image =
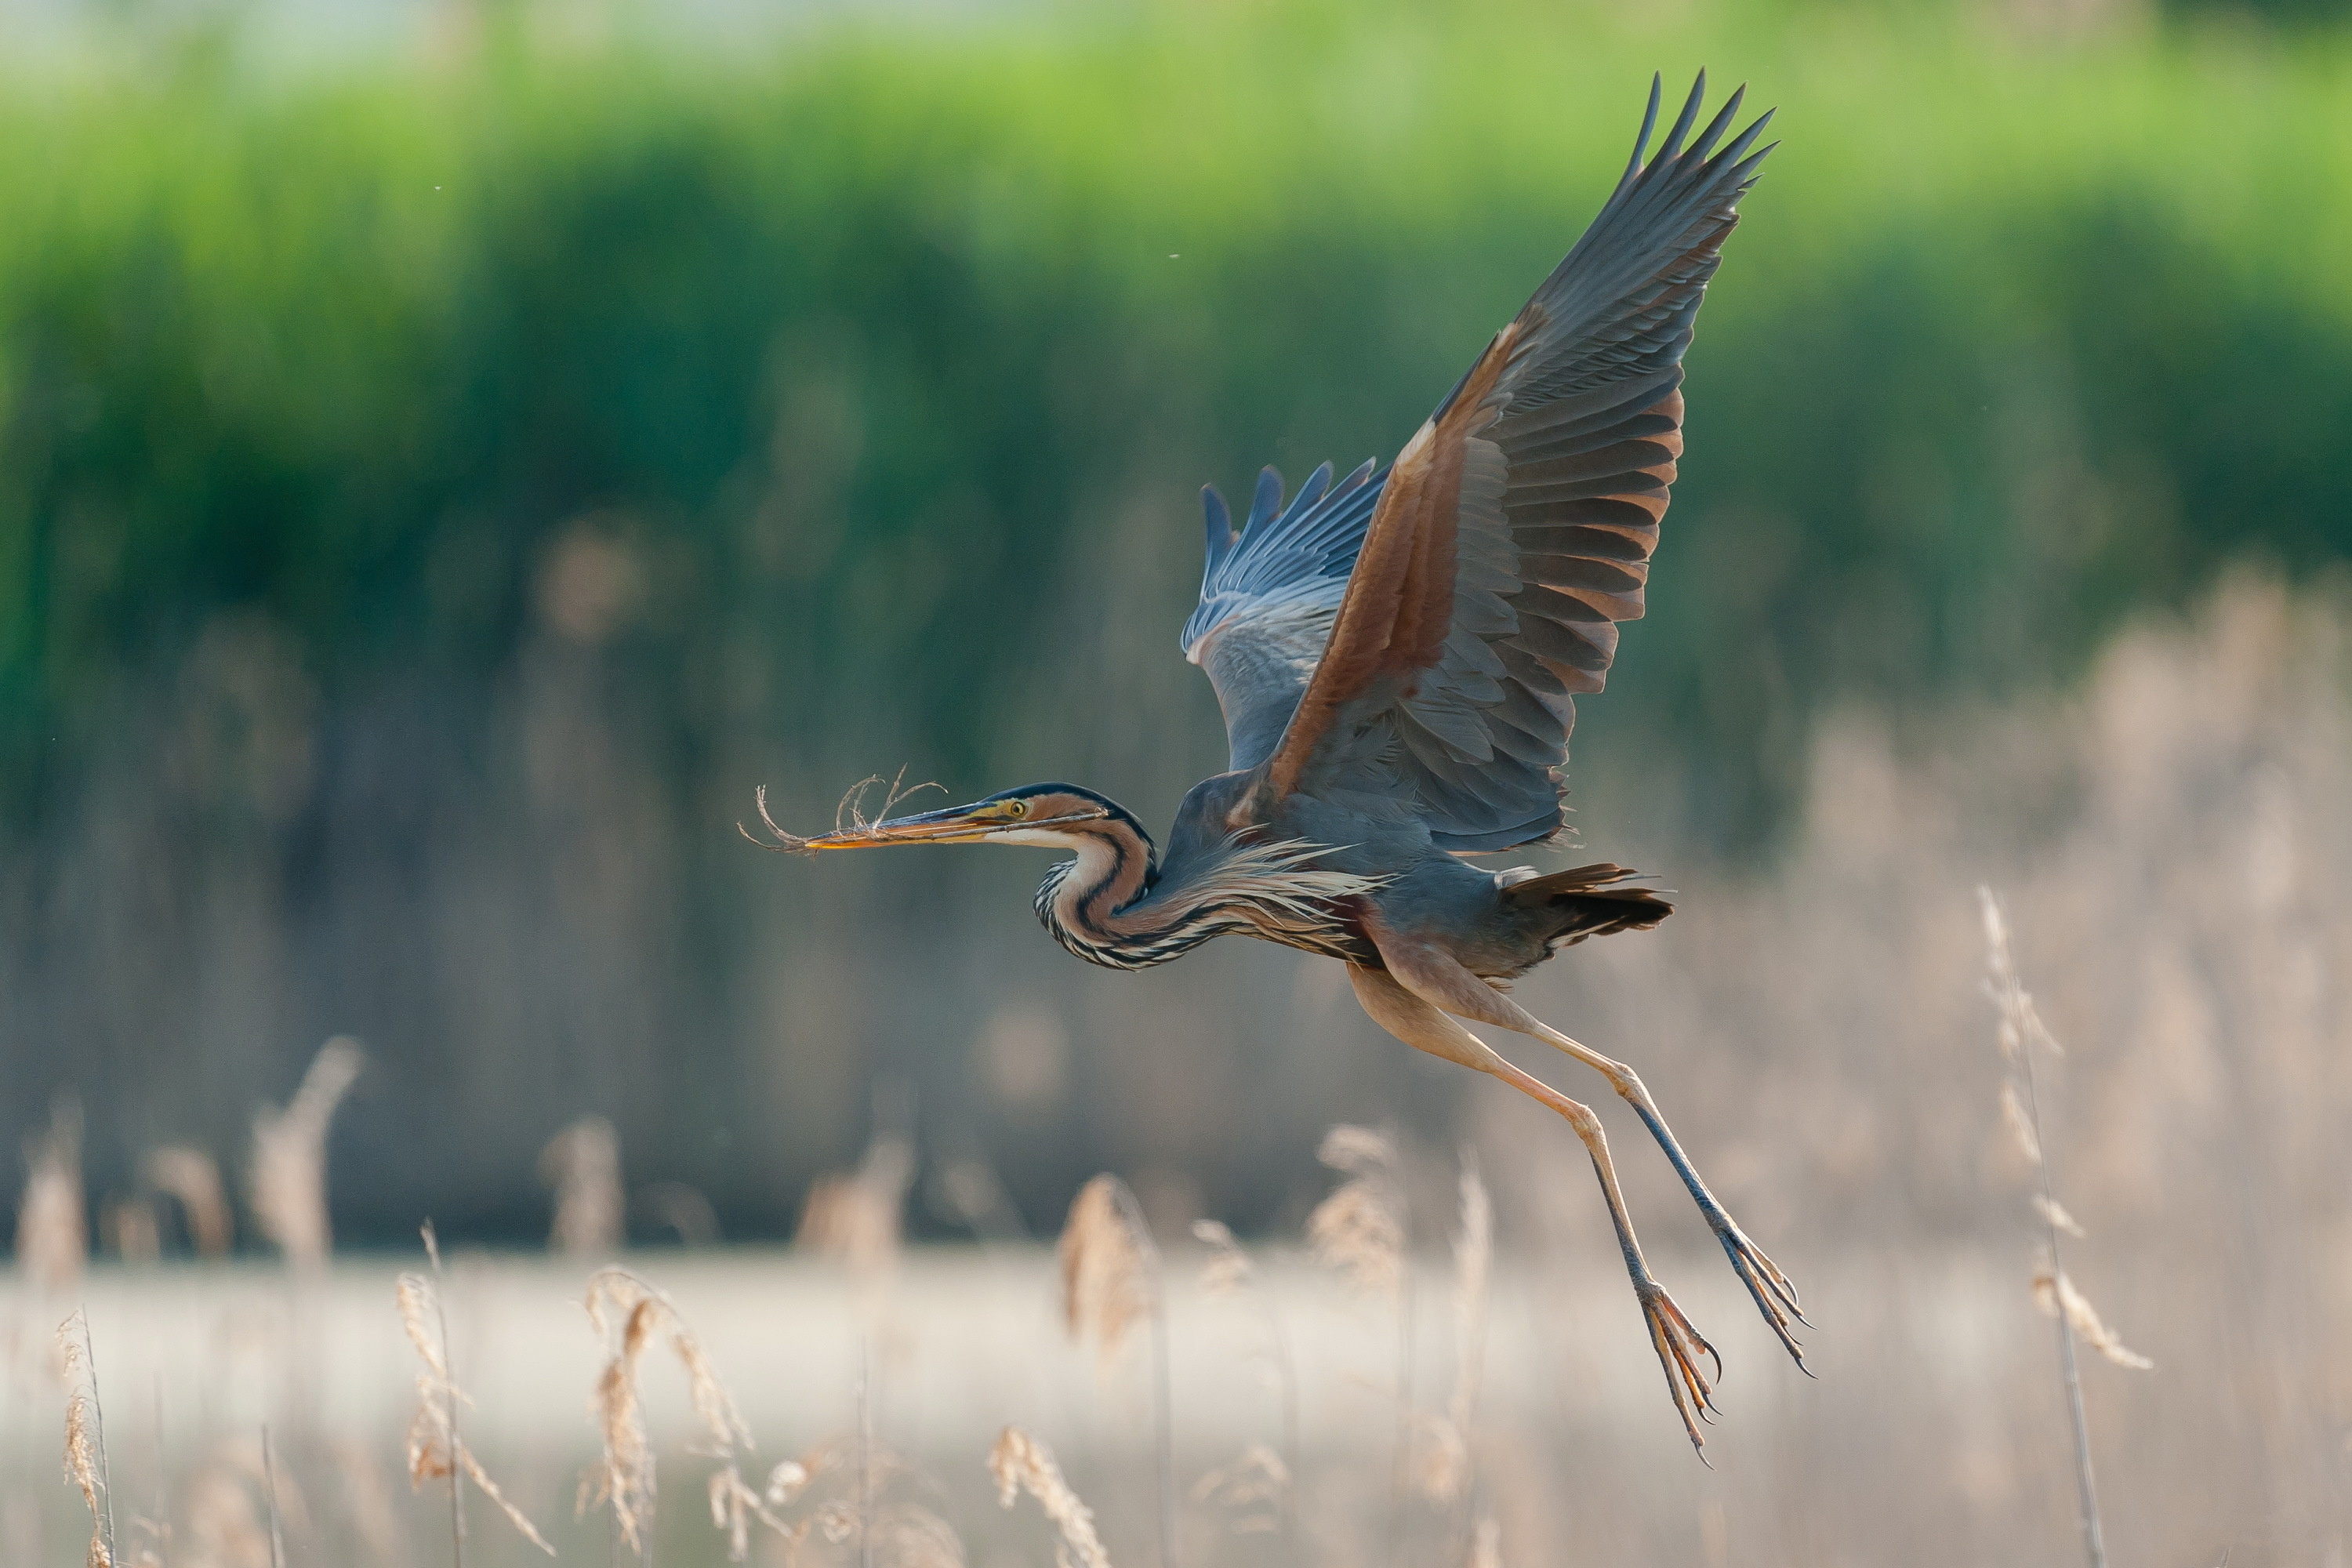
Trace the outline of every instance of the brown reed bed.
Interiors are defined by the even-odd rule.
[[[933,1152],[885,1140],[811,1204],[802,1253],[648,1251],[593,1277],[585,1257],[447,1258],[384,1313],[394,1266],[331,1255],[323,1132],[340,1093],[297,1091],[273,1158],[307,1185],[247,1228],[280,1245],[281,1262],[174,1260],[227,1244],[227,1191],[265,1188],[146,1164],[141,1192],[167,1202],[161,1262],[88,1256],[90,1197],[63,1120],[30,1150],[16,1268],[0,1290],[0,1560],[188,1568],[439,1563],[452,1555],[447,1483],[497,1484],[562,1562],[848,1567],[1171,1561],[1188,1568],[1538,1567],[1600,1560],[1759,1566],[1884,1561],[1888,1540],[1926,1568],[2061,1559],[2077,1540],[2078,1475],[2095,1473],[2104,1547],[2116,1562],[2324,1563],[2346,1551],[2352,1364],[2333,1328],[2352,1308],[2352,1219],[2341,1178],[2341,1127],[2352,1109],[2352,619],[2332,599],[2233,584],[2189,618],[2122,638],[2080,689],[1916,730],[1898,715],[1843,714],[1820,732],[1805,826],[1767,872],[1677,875],[1686,905],[1655,937],[1592,944],[1527,982],[1531,1002],[1675,1084],[1678,1126],[1751,1230],[1771,1240],[1819,1304],[1818,1385],[1780,1368],[1732,1291],[1709,1282],[1672,1182],[1633,1172],[1631,1199],[1729,1363],[1711,1476],[1681,1452],[1571,1146],[1515,1104],[1467,1094],[1448,1120],[1326,1140],[1329,1163],[1261,1235],[1149,1226],[1107,1185],[1073,1215],[1075,1265],[999,1238],[986,1254],[906,1247],[901,1216]],[[2000,888],[2007,969],[1993,976],[2006,1055],[1985,1051],[1983,882]],[[1315,1050],[1354,1061],[1383,1049],[1297,989],[1294,1020]],[[501,1523],[465,1537],[471,1568],[546,1560]],[[83,1300],[104,1396],[58,1352],[53,1331]],[[2083,1466],[2052,1338],[2081,1347]],[[975,1216],[1009,1206],[961,1161],[953,1186]],[[384,1488],[416,1433],[425,1493]],[[1165,1044],[1146,1016],[1133,1037],[1084,1041],[1108,1057]],[[1055,1330],[1055,1300],[1088,1331],[1075,1348]],[[571,1516],[583,1468],[595,1511]]]

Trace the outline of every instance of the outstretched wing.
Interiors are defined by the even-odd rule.
[[[1441,847],[1465,852],[1506,848],[1554,834],[1564,821],[1559,778],[1578,693],[1600,691],[1617,647],[1617,624],[1642,616],[1648,564],[1682,448],[1681,358],[1737,206],[1769,147],[1749,153],[1769,113],[1715,152],[1741,101],[1738,92],[1685,149],[1705,92],[1704,73],[1654,158],[1642,162],[1660,107],[1657,83],[1627,171],[1590,229],[1395,460],[1321,657],[1265,769],[1275,796],[1299,791],[1373,794],[1411,802]]]
[[[1267,757],[1283,733],[1321,657],[1385,479],[1369,461],[1334,487],[1330,464],[1318,468],[1286,509],[1282,506],[1282,477],[1271,466],[1262,470],[1244,530],[1234,531],[1224,501],[1213,487],[1203,488],[1208,551],[1200,602],[1181,635],[1184,656],[1209,674],[1225,720],[1234,771],[1255,768]]]

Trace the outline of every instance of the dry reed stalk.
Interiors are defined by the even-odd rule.
[[[854,1173],[822,1177],[811,1185],[796,1231],[795,1245],[841,1261],[862,1288],[880,1289],[893,1277],[901,1253],[905,1197],[916,1169],[912,1148],[903,1137],[887,1134],[875,1138]]]
[[[1407,1265],[1409,1215],[1399,1152],[1391,1137],[1371,1129],[1340,1123],[1328,1131],[1318,1151],[1318,1159],[1348,1178],[1309,1213],[1307,1235],[1317,1258],[1343,1274],[1360,1294],[1387,1297],[1396,1311],[1397,1342],[1393,1392],[1396,1409],[1390,1484],[1391,1554],[1402,1534],[1417,1426],[1412,1382],[1413,1353],[1413,1292]]]
[[[172,1545],[171,1532],[167,1524],[134,1513],[130,1521],[130,1531],[134,1542],[122,1560],[122,1568],[165,1568],[166,1555]]]
[[[193,1246],[200,1257],[216,1258],[227,1256],[233,1238],[232,1216],[217,1163],[211,1155],[194,1147],[173,1145],[153,1149],[142,1163],[142,1175],[147,1184],[180,1202]]]
[[[989,1457],[988,1467],[997,1484],[1001,1507],[1012,1509],[1024,1490],[1035,1499],[1058,1533],[1055,1551],[1056,1568],[1110,1568],[1110,1560],[1096,1531],[1092,1512],[1068,1486],[1049,1447],[1014,1426],[1003,1429]]]
[[[2038,1210],[2045,1230],[2046,1263],[2034,1280],[2035,1296],[2057,1321],[2061,1370],[2074,1434],[2075,1475],[2085,1554],[2090,1568],[2105,1568],[2106,1557],[2074,1341],[2077,1331],[2112,1362],[2145,1370],[2154,1364],[2126,1349],[2065,1275],[2061,1258],[2061,1232],[2082,1230],[2056,1200],[2046,1131],[2041,1120],[2034,1061],[2037,1050],[2060,1051],[2055,1040],[2042,1022],[2014,963],[2010,927],[1999,900],[1989,887],[1979,888],[1987,952],[1987,991],[1998,1009],[1997,1042],[2011,1076],[2003,1079],[2003,1116],[2039,1178]],[[2022,1115],[2019,1115],[2018,1084],[2022,1083]]]
[[[1172,1425],[1172,1394],[1165,1296],[1160,1257],[1131,1190],[1118,1177],[1104,1172],[1088,1180],[1074,1200],[1057,1245],[1066,1325],[1072,1338],[1095,1344],[1098,1373],[1108,1371],[1127,1334],[1139,1321],[1148,1324],[1151,1331],[1152,1405],[1160,1568],[1173,1568],[1176,1496]]]
[[[274,1527],[281,1516],[286,1527],[299,1536],[314,1535],[316,1522],[306,1496],[293,1476],[274,1468],[265,1441],[230,1443],[223,1451],[222,1462],[242,1477],[262,1503],[264,1521]]]
[[[578,1258],[605,1258],[619,1248],[625,1234],[625,1211],[617,1133],[609,1121],[593,1115],[571,1123],[548,1142],[538,1158],[541,1178],[555,1191],[555,1207],[550,1231],[550,1245],[563,1255]]]
[[[142,1196],[108,1199],[101,1213],[101,1233],[109,1247],[126,1264],[150,1264],[160,1260],[161,1246],[160,1226],[153,1205]]]
[[[1472,1483],[1471,1437],[1482,1377],[1493,1249],[1492,1203],[1472,1152],[1465,1149],[1460,1177],[1460,1227],[1454,1241],[1456,1369],[1445,1415],[1431,1418],[1424,1428],[1431,1443],[1422,1457],[1419,1479],[1423,1496],[1435,1503],[1451,1504],[1466,1498]]]
[[[277,1475],[268,1426],[265,1422],[260,1428],[260,1448],[265,1493],[267,1501],[270,1568],[285,1568],[285,1554],[280,1522]]]
[[[327,1199],[326,1140],[334,1112],[359,1075],[364,1059],[356,1041],[344,1036],[330,1039],[314,1058],[292,1100],[283,1110],[265,1109],[254,1117],[250,1194],[254,1213],[264,1232],[295,1269],[311,1273],[324,1267],[331,1251],[331,1233]]]
[[[728,1536],[730,1562],[743,1562],[748,1555],[750,1526],[755,1521],[791,1539],[791,1528],[770,1509],[766,1496],[747,1485],[740,1473],[740,1458],[755,1447],[752,1434],[695,1336],[667,1295],[626,1268],[606,1268],[592,1277],[584,1304],[593,1331],[608,1354],[593,1396],[602,1443],[599,1462],[582,1481],[577,1511],[611,1503],[615,1525],[630,1550],[646,1555],[657,1497],[657,1469],[645,1423],[639,1369],[645,1351],[664,1333],[688,1380],[689,1403],[705,1431],[708,1447],[696,1451],[720,1462],[707,1486],[713,1523]],[[785,1471],[781,1465],[769,1477],[772,1491]]]
[[[1487,1312],[1494,1252],[1494,1223],[1492,1201],[1474,1153],[1465,1149],[1459,1180],[1460,1229],[1455,1239],[1456,1285],[1454,1302],[1457,1335],[1457,1372],[1450,1408],[1454,1420],[1466,1433],[1470,1430],[1482,1385]]]
[[[441,1290],[441,1266],[437,1242],[429,1221],[422,1232],[432,1269],[431,1276],[404,1271],[395,1281],[395,1305],[401,1322],[425,1367],[416,1381],[419,1404],[406,1434],[406,1458],[413,1491],[434,1479],[449,1481],[453,1561],[463,1568],[466,1539],[463,1484],[469,1478],[527,1540],[551,1557],[555,1550],[491,1479],[460,1434],[457,1411],[472,1401],[454,1380]]]
[[[55,1101],[47,1131],[26,1142],[26,1181],[18,1208],[15,1247],[18,1262],[37,1289],[47,1294],[65,1294],[80,1278],[87,1262],[88,1238],[80,1160],[81,1116],[78,1100],[67,1094]]]
[[[190,1480],[186,1493],[187,1552],[174,1568],[267,1568],[269,1559],[269,1543],[266,1526],[242,1468],[225,1456],[216,1456],[201,1465]]]
[[[856,1393],[857,1421],[857,1473],[856,1512],[861,1568],[874,1568],[874,1470],[875,1443],[873,1425],[871,1342],[861,1336]]]
[[[1280,1522],[1286,1534],[1296,1534],[1296,1499],[1291,1486],[1300,1463],[1299,1400],[1296,1368],[1284,1322],[1270,1292],[1263,1287],[1249,1258],[1229,1228],[1216,1220],[1200,1220],[1193,1226],[1193,1236],[1212,1250],[1200,1279],[1202,1292],[1213,1299],[1247,1300],[1256,1310],[1265,1334],[1265,1354],[1280,1405],[1281,1443],[1274,1471],[1279,1474]]]
[[[611,1352],[594,1394],[602,1446],[593,1496],[585,1478],[576,1512],[610,1501],[615,1525],[632,1551],[642,1552],[641,1527],[652,1510],[656,1479],[638,1395],[636,1364],[653,1333],[657,1308],[649,1298],[615,1310],[622,1314],[616,1331],[608,1328],[597,1285],[593,1281],[587,1305],[591,1320]]]
[[[159,1370],[153,1376],[152,1411],[152,1470],[155,1487],[154,1519],[134,1518],[134,1529],[143,1529],[152,1545],[134,1558],[133,1568],[161,1568],[176,1542],[170,1489],[171,1468],[165,1447],[163,1374]]]
[[[359,1540],[380,1568],[394,1568],[402,1556],[399,1523],[387,1479],[373,1447],[345,1438],[334,1438],[328,1444],[328,1454],[341,1483],[343,1508]]]
[[[102,1415],[89,1350],[87,1320],[79,1310],[58,1327],[56,1340],[68,1392],[64,1435],[63,1466],[68,1479],[79,1489],[91,1516],[92,1531],[86,1556],[86,1568],[117,1568],[113,1510],[105,1454]]]
[[[272,1561],[271,1526],[278,1514],[298,1536],[310,1534],[314,1523],[303,1494],[291,1477],[265,1463],[260,1445],[251,1441],[221,1444],[196,1467],[184,1493],[185,1545],[176,1550],[170,1568],[267,1568]],[[174,1531],[167,1538],[179,1541]]]

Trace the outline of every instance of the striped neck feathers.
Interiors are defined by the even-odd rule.
[[[1118,947],[1118,911],[1139,900],[1157,884],[1160,874],[1156,848],[1150,837],[1130,815],[1119,811],[1077,826],[997,836],[1003,840],[1038,843],[1074,851],[1076,858],[1052,866],[1036,891],[1034,906],[1040,919],[1055,940],[1076,955],[1116,967],[1138,967],[1108,955]]]
[[[1262,845],[1228,840],[1199,865],[1163,879],[1150,838],[1124,813],[1058,835],[1053,841],[1077,851],[1076,858],[1055,865],[1038,889],[1034,908],[1050,934],[1071,953],[1104,966],[1133,971],[1168,962],[1221,934],[1310,932],[1333,925],[1333,902],[1373,890],[1381,880],[1313,867],[1328,847],[1298,840]]]

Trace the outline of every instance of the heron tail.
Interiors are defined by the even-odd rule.
[[[1549,936],[1553,947],[1570,945],[1592,936],[1654,928],[1673,912],[1674,905],[1651,889],[1621,885],[1642,874],[1610,863],[1596,863],[1517,881],[1503,889],[1503,898],[1517,908],[1541,909],[1559,921]]]

